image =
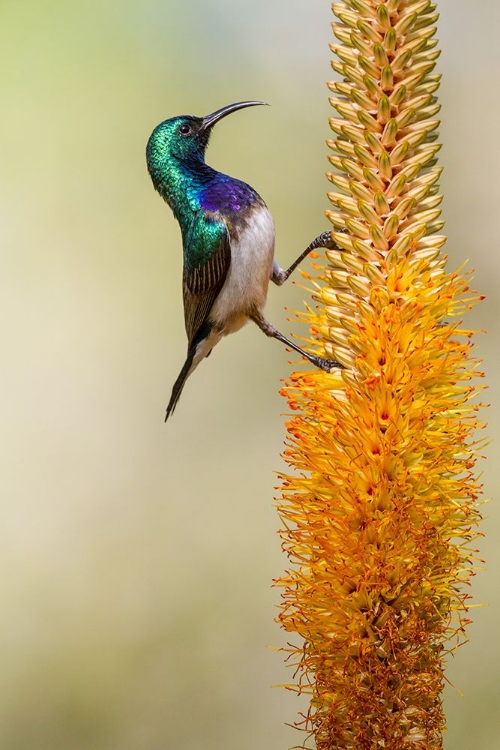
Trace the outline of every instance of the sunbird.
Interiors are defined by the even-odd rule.
[[[187,378],[223,337],[240,329],[250,319],[268,336],[275,338],[327,372],[344,366],[338,361],[324,358],[305,351],[278,331],[263,315],[270,279],[278,286],[283,284],[301,261],[313,250],[320,247],[340,249],[332,240],[330,231],[325,231],[314,239],[287,270],[282,269],[274,258],[275,232],[273,219],[264,201],[254,188],[244,182],[217,171],[205,163],[205,153],[214,124],[239,109],[266,104],[259,101],[242,101],[223,107],[204,117],[185,115],[169,118],[155,127],[148,141],[146,152],[147,166],[155,189],[171,208],[181,228],[183,249],[183,296],[185,325],[188,341],[187,358],[173,387],[166,413],[165,422],[174,411]]]

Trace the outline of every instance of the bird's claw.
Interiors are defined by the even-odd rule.
[[[333,240],[331,235],[332,233],[329,229],[319,236],[318,241],[321,241],[321,247],[332,250],[337,250],[341,249],[335,241]],[[342,233],[346,233],[348,232],[347,228],[343,227],[334,231]]]
[[[328,373],[330,373],[337,369],[345,369],[345,366],[337,360],[328,359],[324,358],[318,358],[317,365],[323,370]]]

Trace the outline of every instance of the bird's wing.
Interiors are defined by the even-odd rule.
[[[206,321],[212,307],[225,281],[231,262],[231,254],[229,233],[225,224],[199,212],[184,239],[185,250],[184,255],[183,290],[185,325],[188,340],[191,345],[201,327]]]

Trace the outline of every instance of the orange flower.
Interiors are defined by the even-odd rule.
[[[292,567],[276,584],[284,589],[280,625],[299,637],[289,656],[296,668],[297,682],[289,688],[311,694],[310,710],[301,725],[314,736],[317,750],[383,748],[393,750],[441,748],[445,722],[441,703],[444,655],[465,639],[469,596],[464,590],[474,571],[480,488],[472,472],[481,443],[474,440],[478,406],[470,402],[479,390],[471,333],[461,327],[461,317],[479,298],[469,290],[468,274],[447,272],[439,204],[436,129],[438,76],[432,73],[438,53],[435,49],[435,4],[425,0],[347,0],[332,6],[340,22],[332,25],[340,44],[331,46],[337,59],[331,64],[343,79],[328,84],[335,96],[330,101],[340,115],[329,120],[337,139],[328,142],[335,172],[327,175],[337,190],[328,194],[335,210],[327,212],[334,226],[332,236],[342,250],[330,250],[312,295],[318,306],[299,317],[308,324],[320,353],[342,362],[346,369],[329,374],[319,370],[291,374],[284,391],[295,414],[289,422],[285,458],[295,472],[282,477],[281,536]]]

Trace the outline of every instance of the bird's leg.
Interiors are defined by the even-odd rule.
[[[330,372],[336,368],[344,369],[344,365],[337,361],[324,358],[316,355],[310,354],[288,339],[282,334],[259,313],[255,313],[250,317],[264,333],[269,337],[275,338],[294,350],[309,360],[314,365],[322,369],[327,372]]]
[[[271,279],[276,285],[281,286],[302,261],[314,250],[321,247],[329,249],[342,251],[342,248],[332,240],[331,231],[325,231],[313,240],[294,262],[287,270],[282,269],[274,259],[272,270]]]

